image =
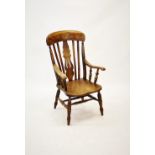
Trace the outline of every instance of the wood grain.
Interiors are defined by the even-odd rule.
[[[70,96],[83,96],[91,93],[96,92],[102,89],[102,88],[101,86],[97,84],[95,86],[92,82],[91,84],[88,80],[77,80],[69,82],[66,83],[67,87],[67,91],[66,94]]]
[[[62,31],[59,31],[52,33],[47,36],[46,41],[47,45],[49,46],[56,42],[70,40],[74,40],[85,41],[85,37],[84,33],[80,32],[81,31],[71,30],[66,30]]]
[[[74,73],[73,69],[73,65],[71,61],[71,58],[69,46],[67,42],[68,41],[63,41],[63,51],[65,60],[65,64],[66,74],[70,82],[71,81],[72,81]]]

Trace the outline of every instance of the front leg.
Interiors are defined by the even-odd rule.
[[[67,108],[67,125],[70,125],[71,115],[70,117],[71,113],[71,98],[69,97]]]
[[[58,99],[60,94],[60,89],[58,89],[56,95],[54,104],[54,108],[55,110],[58,103]]]
[[[98,100],[100,108],[101,115],[103,116],[103,112],[102,101],[102,97],[100,91],[98,93]]]

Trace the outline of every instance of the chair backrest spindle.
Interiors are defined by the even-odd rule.
[[[83,70],[83,79],[86,80],[86,71],[85,58],[85,53],[84,42],[82,41],[81,49],[82,47],[81,52],[82,50],[82,56]]]
[[[77,41],[77,53],[78,65],[78,81],[80,78],[80,56],[79,45],[79,41]]]
[[[89,80],[91,83],[92,73],[92,68],[90,66],[89,75]]]
[[[74,66],[75,78],[73,79],[77,80],[76,67],[76,60],[75,51],[75,47],[74,40],[72,40],[72,44],[73,56]]]
[[[99,68],[98,70],[97,68],[96,73],[94,81],[94,84],[96,84],[98,78],[99,72]]]
[[[61,66],[59,60],[56,49],[54,43],[53,45],[54,53],[59,67],[61,71]]]
[[[51,46],[49,46],[50,53],[51,59],[51,60],[54,66],[55,62],[53,52]]]
[[[57,41],[56,45],[57,43],[58,54],[59,52],[59,57],[61,65],[61,67],[64,74],[65,72],[65,71],[63,63],[61,54],[59,44]]]

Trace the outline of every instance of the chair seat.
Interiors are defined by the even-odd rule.
[[[89,80],[84,80],[80,79],[82,80],[76,80],[68,82],[67,83],[67,90],[66,94],[70,96],[80,96],[85,95],[96,92],[100,91],[102,87],[100,85],[96,84],[94,84],[88,81]]]

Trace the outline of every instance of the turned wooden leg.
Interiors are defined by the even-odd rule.
[[[55,110],[57,105],[58,104],[58,100],[60,93],[60,89],[58,89],[55,97],[54,108]]]
[[[98,100],[99,103],[101,115],[103,116],[103,112],[102,101],[102,97],[100,92],[98,92],[98,98],[99,102]]]
[[[71,115],[70,117],[71,113],[71,100],[70,97],[68,102],[67,109],[67,125],[70,125]]]

